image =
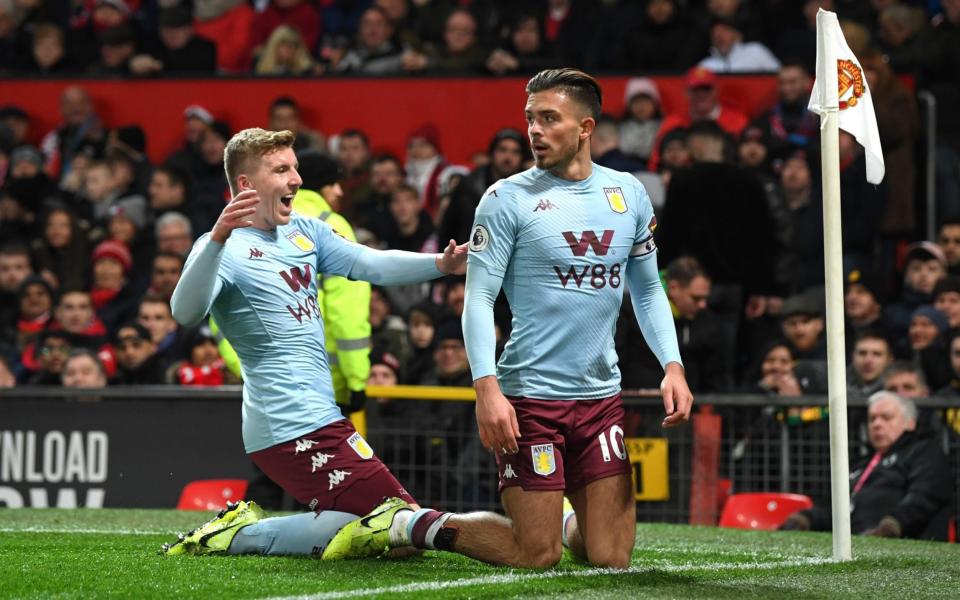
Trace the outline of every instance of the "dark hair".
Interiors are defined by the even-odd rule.
[[[151,264],[155,264],[157,258],[169,258],[174,259],[178,261],[182,269],[185,262],[184,258],[178,254],[171,252],[162,251],[156,253]]]
[[[525,91],[528,95],[534,93],[558,88],[570,96],[587,109],[589,116],[595,120],[599,120],[601,114],[602,92],[600,85],[593,77],[579,70],[571,68],[542,70],[527,82]]]
[[[885,384],[887,379],[894,375],[904,373],[912,374],[917,376],[919,382],[924,386],[928,386],[925,374],[921,367],[911,362],[903,360],[897,360],[889,367],[883,378]]]
[[[16,242],[5,244],[0,248],[0,255],[7,256],[26,256],[30,262],[31,256],[29,250],[25,245]]]
[[[298,113],[300,112],[300,108],[296,101],[291,96],[280,96],[272,101],[269,108],[269,112],[272,113],[276,108],[287,107],[294,109]]]
[[[855,336],[854,349],[862,340],[869,339],[875,339],[883,341],[887,346],[888,352],[892,354],[894,347],[888,335],[877,329],[866,329]]]
[[[952,215],[943,218],[939,221],[937,229],[938,233],[944,226],[960,226],[960,215]]]
[[[356,137],[361,139],[365,147],[369,148],[369,139],[366,133],[360,129],[354,128],[348,128],[343,131],[340,136],[341,139],[349,137]]]
[[[685,286],[689,285],[692,280],[698,277],[709,278],[706,272],[696,258],[689,256],[682,256],[675,259],[669,263],[665,271],[665,281],[676,281]]]
[[[184,188],[184,192],[186,193],[191,179],[190,174],[184,169],[174,165],[161,165],[155,169],[155,172],[160,172],[166,174],[172,185],[178,185]]]
[[[97,355],[90,349],[80,347],[82,348],[75,348],[71,350],[64,364],[64,370],[66,369],[66,365],[71,360],[80,357],[89,357],[96,366],[99,372],[105,380],[110,379],[102,362]]]
[[[405,178],[406,174],[402,161],[394,154],[386,153],[384,154],[380,154],[374,157],[371,162],[371,165],[375,165],[390,162],[395,163],[402,174]]]

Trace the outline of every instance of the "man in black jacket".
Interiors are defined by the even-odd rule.
[[[900,537],[931,540],[946,540],[953,493],[953,480],[947,458],[938,445],[930,436],[915,431],[917,410],[913,401],[882,390],[872,395],[868,402],[869,441],[876,453],[853,461],[850,473],[851,495],[851,529],[853,533],[884,537]],[[832,516],[829,502],[790,516],[781,529],[829,531],[832,526]]]

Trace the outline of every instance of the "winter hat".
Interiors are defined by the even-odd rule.
[[[92,262],[95,263],[99,260],[105,258],[110,258],[120,263],[126,274],[132,269],[132,256],[128,248],[121,242],[114,240],[105,240],[96,246],[92,255]]]

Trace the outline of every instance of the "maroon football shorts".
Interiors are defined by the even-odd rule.
[[[417,503],[374,453],[372,449],[348,419],[342,419],[297,439],[270,447],[250,454],[251,459],[270,478],[301,503],[316,511],[333,510],[360,515],[367,514],[387,497],[398,497],[412,504]]]
[[[499,489],[519,485],[525,490],[559,490],[574,491],[594,481],[614,475],[631,473],[631,467],[624,442],[624,410],[619,392],[616,396],[598,400],[543,400],[509,397],[515,410],[521,435],[518,454],[497,454]]]

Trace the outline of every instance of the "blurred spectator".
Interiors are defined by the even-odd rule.
[[[486,59],[486,68],[495,75],[522,74],[532,74],[557,65],[559,61],[554,46],[545,42],[540,21],[534,14],[520,14],[513,22],[507,37],[502,47],[494,49]]]
[[[34,241],[33,249],[34,263],[38,272],[61,289],[87,289],[89,265],[88,259],[89,253],[86,235],[73,212],[62,206],[49,210],[43,222],[43,237]]]
[[[407,317],[409,338],[411,353],[407,363],[405,384],[419,385],[433,370],[435,365],[434,355],[436,327],[442,314],[442,308],[428,300],[415,305],[409,310]]]
[[[823,287],[811,289],[801,294],[786,299],[783,304],[780,313],[783,334],[788,343],[793,357],[799,359],[826,360],[826,342],[824,334],[824,308]]]
[[[385,10],[377,6],[372,6],[363,12],[355,40],[350,48],[336,64],[335,69],[338,73],[353,74],[376,75],[380,76],[401,74],[403,70],[403,50],[395,37],[395,27]]]
[[[442,280],[444,284],[443,291],[443,299],[446,310],[451,316],[456,317],[458,322],[463,313],[465,298],[465,276],[459,275],[448,275]]]
[[[72,62],[66,50],[63,31],[57,25],[50,23],[37,23],[32,28],[32,45],[31,60],[25,67],[26,72],[36,75],[60,76],[77,71],[76,66]]]
[[[257,15],[252,5],[244,0],[197,0],[194,4],[194,28],[197,34],[214,42],[216,46],[218,71],[227,74],[237,74],[249,71],[251,59],[253,24]]]
[[[74,157],[87,151],[96,157],[101,156],[106,142],[106,132],[93,108],[92,100],[86,90],[78,86],[69,86],[61,93],[60,110],[63,121],[61,125],[46,134],[41,143],[41,148],[45,156],[45,170],[52,178],[59,181],[70,174]]]
[[[861,62],[874,105],[886,169],[887,205],[882,224],[882,231],[889,235],[909,236],[914,233],[916,222],[916,210],[914,205],[915,171],[914,147],[920,134],[920,118],[914,95],[897,77],[878,52],[873,52],[861,58]]]
[[[29,276],[21,282],[18,292],[18,304],[19,308],[16,343],[18,349],[23,350],[42,331],[52,322],[54,302],[54,291],[51,285],[44,279],[38,276]]]
[[[418,72],[425,71],[435,75],[475,75],[484,72],[486,55],[477,35],[477,20],[469,10],[459,8],[452,11],[446,19],[443,32],[443,47],[425,54],[412,50],[407,50],[402,57],[404,69],[409,72]]]
[[[773,72],[779,70],[780,62],[769,49],[760,42],[752,41],[744,41],[743,24],[736,19],[723,17],[714,19],[710,27],[710,56],[700,61],[699,66],[715,72],[729,73],[736,72]]]
[[[340,135],[337,146],[336,155],[344,171],[344,177],[341,183],[344,196],[341,203],[340,212],[352,223],[357,216],[357,212],[354,207],[355,201],[369,193],[370,165],[370,144],[367,134],[360,129],[345,129]]]
[[[109,131],[106,148],[106,155],[113,168],[118,190],[121,196],[138,195],[145,197],[153,168],[146,155],[147,147],[146,135],[142,127],[136,124],[131,124],[115,128]]]
[[[625,114],[619,126],[620,140],[619,148],[627,155],[634,159],[646,163],[652,153],[657,134],[662,123],[661,102],[660,94],[655,82],[648,78],[632,78],[627,81],[625,96]]]
[[[782,248],[776,238],[775,225],[762,187],[759,182],[742,169],[727,163],[726,136],[717,124],[705,121],[695,124],[688,133],[687,140],[694,162],[691,167],[677,171],[671,178],[658,234],[657,244],[661,251],[660,259],[668,262],[682,255],[694,256],[711,276],[717,295],[715,309],[727,325],[734,328],[729,337],[733,337],[741,313],[752,319],[762,316],[767,310],[767,298],[779,294],[773,272]],[[724,227],[716,227],[716,223],[725,223]]]
[[[663,181],[664,185],[668,187],[673,174],[679,169],[689,167],[692,161],[687,143],[687,129],[678,127],[668,132],[661,138],[657,147],[662,157],[659,164],[658,171]]]
[[[269,121],[268,130],[273,131],[281,131],[288,130],[294,133],[296,137],[293,146],[294,150],[298,153],[304,150],[313,150],[324,151],[326,144],[324,137],[321,133],[308,128],[302,123],[300,106],[291,96],[279,96],[272,101],[269,110]]]
[[[883,306],[885,297],[881,280],[870,273],[852,269],[846,276],[844,298],[844,306],[847,325],[846,335],[850,344],[860,334],[866,331],[879,331],[889,334],[889,329],[885,320]],[[847,347],[852,350],[852,346]]]
[[[724,354],[724,349],[732,347],[732,340],[725,340],[724,336],[730,334],[718,326],[717,318],[706,305],[712,287],[709,276],[694,258],[682,256],[670,262],[663,273],[667,296],[672,310],[681,353],[684,358],[685,373],[691,389],[696,393],[723,393],[733,390],[733,354]],[[617,343],[623,387],[630,389],[658,389],[663,376],[662,368],[649,348],[638,325],[630,299],[624,299],[617,330]]]
[[[4,356],[0,355],[0,389],[8,389],[16,387],[16,379],[13,373],[12,367],[9,360]],[[0,19],[2,19],[2,14],[0,14]]]
[[[169,252],[186,258],[193,244],[194,237],[190,220],[178,212],[169,211],[162,216],[155,222],[155,234],[158,252]]]
[[[203,135],[214,123],[214,117],[207,109],[198,105],[188,105],[183,112],[184,141],[183,146],[168,157],[165,164],[169,166],[176,167],[189,174],[192,174],[203,168],[203,160],[200,149],[201,142]]]
[[[438,244],[435,230],[427,213],[422,207],[416,191],[412,186],[402,185],[394,193],[389,206],[391,215],[393,219],[393,226],[383,240],[390,249],[429,253],[438,252]]]
[[[697,66],[688,71],[685,78],[689,103],[689,112],[685,114],[677,113],[668,114],[664,119],[659,130],[654,154],[650,159],[650,170],[657,171],[660,159],[658,149],[660,141],[667,133],[678,127],[688,127],[692,124],[701,121],[713,121],[726,132],[735,137],[747,126],[748,120],[744,114],[719,102],[716,89],[717,83],[716,75],[710,70]]]
[[[145,53],[135,56],[130,63],[131,71],[139,75],[148,75],[158,73],[215,73],[217,66],[217,47],[213,42],[196,34],[193,27],[191,10],[186,6],[175,5],[161,9],[158,19],[159,25],[159,43]]]
[[[183,344],[189,358],[174,364],[171,368],[172,383],[188,386],[218,386],[227,383],[226,377],[228,373],[218,351],[217,344],[209,327],[204,324],[187,334]]]
[[[882,390],[869,397],[867,414],[869,441],[875,452],[871,457],[854,458],[851,465],[851,528],[854,534],[938,540],[946,540],[952,504],[952,490],[949,464],[937,442],[928,435],[916,431],[917,410],[913,401]],[[828,505],[818,504],[813,508],[796,513],[788,518],[782,529],[829,531],[832,523],[832,513]]]
[[[923,305],[916,309],[911,318],[906,340],[911,350],[903,355],[912,357],[914,361],[923,371],[926,380],[930,388],[936,390],[948,385],[953,377],[948,354],[947,339],[950,329],[947,317],[940,311],[929,305]]]
[[[11,196],[16,199],[24,213],[24,219],[28,220],[57,197],[57,186],[47,175],[43,170],[43,157],[39,150],[32,146],[23,145],[14,148],[10,155],[5,191]]]
[[[136,53],[136,38],[135,33],[130,25],[124,24],[104,30],[98,34],[99,60],[89,67],[89,71],[98,75],[131,75],[130,63]]]
[[[618,171],[631,173],[645,170],[645,165],[624,154],[620,147],[620,135],[617,120],[608,115],[601,115],[590,138],[590,147],[592,159],[598,165]]]
[[[421,385],[430,385],[468,387],[472,386],[472,380],[463,339],[462,329],[458,318],[449,318],[444,320],[437,325],[434,337],[435,348],[434,353],[434,369],[422,379]],[[445,429],[452,431],[457,431],[451,422],[451,427]],[[463,412],[461,407],[455,411],[458,415]],[[442,405],[459,404],[443,402]]]
[[[397,358],[388,352],[384,352],[376,348],[371,351],[370,358],[371,363],[370,374],[367,381],[367,386],[386,386],[386,387],[398,385],[399,381],[400,362]],[[373,398],[378,405],[388,404],[391,400],[387,398]]]
[[[14,244],[4,244],[0,249],[0,339],[7,340],[14,338],[12,333],[15,329],[19,308],[18,296],[20,287],[24,281],[33,274],[29,252],[25,246]]]
[[[226,144],[231,136],[230,127],[225,123],[217,121],[203,133],[200,143],[200,149],[202,164],[198,164],[197,169],[193,174],[194,209],[193,214],[197,219],[197,233],[210,231],[231,196],[224,169],[223,160]]]
[[[804,0],[802,8],[803,22],[796,27],[788,29],[779,36],[775,50],[777,54],[784,63],[800,63],[808,72],[814,72],[817,47],[816,42],[816,13],[821,9],[832,12],[836,12],[835,0]]]
[[[881,332],[866,330],[857,336],[851,358],[851,364],[847,372],[847,389],[848,397],[854,399],[865,399],[883,388],[883,378],[894,359],[890,342]]]
[[[558,64],[569,65],[581,65],[588,68],[599,60],[598,47],[607,41],[598,38],[597,34],[601,29],[600,17],[603,7],[594,2],[579,0],[548,0],[545,11],[541,8],[544,26],[544,37],[559,53]],[[545,3],[536,3],[541,7]]]
[[[960,275],[960,219],[956,217],[942,220],[939,226],[937,238],[937,244],[943,253],[947,263],[948,273],[951,275]]]
[[[178,324],[173,318],[169,303],[166,299],[159,296],[144,296],[140,302],[137,315],[137,322],[150,332],[151,340],[156,347],[156,351],[159,361],[165,368],[182,359],[186,356],[184,334]]]
[[[401,369],[401,379],[404,380],[404,369],[410,353],[407,332],[407,326],[403,319],[395,313],[389,297],[384,288],[372,285],[371,290],[370,312],[371,338],[371,346],[390,353],[400,361]]]
[[[439,179],[441,173],[448,163],[441,152],[438,128],[433,124],[427,123],[414,130],[408,138],[407,151],[407,159],[405,167],[408,182],[417,192],[429,216],[433,217],[439,208]]]
[[[55,312],[56,321],[54,327],[65,331],[73,336],[75,345],[97,350],[107,342],[108,333],[102,322],[96,316],[90,294],[84,290],[67,290],[61,293]]]
[[[143,326],[137,323],[127,323],[119,328],[114,340],[114,345],[117,356],[118,370],[115,383],[122,385],[166,384],[164,368],[156,353],[156,346],[152,341],[149,331]]]
[[[368,193],[357,197],[353,206],[354,216],[352,223],[358,229],[362,228],[368,230],[380,240],[390,231],[392,223],[392,217],[389,212],[389,204],[394,193],[405,181],[405,175],[402,164],[396,156],[387,154],[373,158],[370,168],[370,187]]]
[[[170,211],[185,211],[189,209],[187,205],[189,175],[179,167],[171,166],[159,166],[153,171],[148,188],[149,203],[153,214],[158,217]]]
[[[489,187],[498,181],[520,172],[529,154],[528,140],[518,130],[507,128],[498,131],[491,140],[488,148],[489,164],[478,167],[458,184],[451,195],[450,201],[438,231],[438,240],[444,243],[451,238],[460,242],[466,241],[470,235],[476,208]]]
[[[147,215],[145,210],[140,210],[122,205],[112,206],[107,224],[107,239],[119,241],[129,248],[133,257],[133,270],[132,277],[142,289],[149,276],[149,265],[153,250],[154,243],[151,236],[147,235],[144,231]]]
[[[291,76],[320,75],[321,69],[296,29],[288,25],[279,25],[270,35],[263,50],[258,59],[254,71],[256,75],[265,76]]]
[[[787,62],[780,67],[777,77],[778,100],[768,111],[761,114],[753,123],[762,129],[769,144],[771,159],[785,159],[796,150],[808,150],[810,143],[819,131],[819,118],[807,109],[814,78],[802,64],[794,62]]]
[[[645,0],[644,17],[637,25],[627,30],[621,43],[616,46],[622,49],[622,54],[613,61],[617,67],[646,72],[665,72],[682,70],[693,66],[706,50],[706,46],[698,37],[696,29],[684,13],[680,3],[676,0]]]
[[[904,398],[916,399],[929,397],[930,393],[922,370],[907,361],[897,361],[889,368],[883,380],[883,389]]]
[[[789,343],[779,340],[768,344],[764,350],[759,353],[760,358],[759,363],[748,371],[745,379],[744,392],[786,396],[795,396],[827,393],[827,380],[826,365],[824,361],[795,360]]]
[[[946,276],[939,279],[933,289],[933,303],[934,307],[946,316],[951,329],[956,329],[960,328],[960,276]]]
[[[906,332],[911,314],[919,305],[930,304],[933,300],[933,291],[936,284],[946,273],[946,259],[940,248],[931,242],[923,241],[910,244],[906,250],[902,292],[898,302],[892,304],[887,307],[891,326],[894,330],[894,335],[901,336]]]
[[[168,252],[158,252],[153,259],[152,266],[147,294],[160,297],[169,300],[179,280],[184,263],[183,257],[179,254]]]
[[[7,134],[10,136],[7,141],[10,147],[15,147],[26,144],[29,137],[30,123],[30,118],[27,112],[20,106],[13,104],[9,104],[0,107],[0,131],[5,129]]]
[[[83,182],[79,198],[79,207],[81,215],[97,223],[101,223],[107,218],[112,201],[118,196],[114,181],[112,167],[106,160],[94,160],[88,164],[84,171]]]
[[[63,331],[46,330],[38,335],[36,346],[36,371],[29,379],[29,384],[42,385],[61,385],[61,378],[66,361],[72,349],[73,345],[70,334]]]
[[[62,371],[62,385],[66,388],[99,388],[106,387],[107,383],[106,371],[96,355],[86,348],[78,348],[72,350],[67,358]]]
[[[118,325],[134,317],[139,299],[137,292],[129,283],[130,270],[132,269],[132,257],[127,247],[118,241],[108,240],[101,243],[94,248],[92,255],[93,282],[91,294],[97,314],[109,331],[115,331]]]
[[[317,49],[322,32],[321,16],[313,4],[304,0],[271,0],[265,9],[253,21],[252,41],[255,53],[266,43],[272,32],[280,26],[285,25],[292,27],[299,33],[306,47],[312,52]]]

